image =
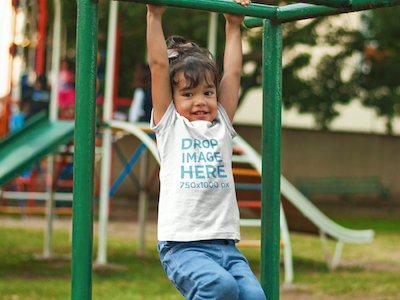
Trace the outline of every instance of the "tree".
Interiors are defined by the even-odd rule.
[[[283,51],[284,61],[282,73],[283,79],[282,101],[285,108],[297,107],[300,113],[312,113],[319,129],[328,129],[330,122],[339,114],[334,105],[338,103],[348,103],[355,95],[354,82],[343,76],[344,72],[348,67],[348,62],[356,53],[361,53],[362,47],[360,40],[361,34],[358,30],[345,28],[337,20],[340,16],[331,16],[317,19],[287,23],[283,24]],[[243,79],[244,85],[242,99],[249,88],[261,85],[261,64],[260,34],[250,35],[248,39],[255,52],[245,56],[245,61],[250,62],[256,65],[253,72],[245,75]],[[316,56],[320,58],[315,60]]]
[[[391,135],[393,118],[400,115],[400,61],[400,39],[398,35],[400,28],[398,17],[400,13],[400,7],[393,7],[339,16],[333,16],[284,24],[283,31],[283,52],[287,62],[283,65],[283,104],[285,108],[297,107],[300,113],[313,113],[319,129],[329,129],[329,123],[340,114],[336,108],[336,104],[344,104],[358,98],[368,107],[375,108],[378,115],[387,117],[387,133]],[[247,90],[261,85],[261,31],[257,34],[249,35],[249,42],[254,51],[245,56],[245,61],[253,63],[252,73],[244,74],[241,99],[245,98]],[[361,26],[348,27],[346,23],[356,23],[349,18],[355,14],[361,15]],[[314,56],[320,56],[319,60],[313,63]]]
[[[119,88],[118,95],[121,97],[131,97],[133,89],[132,84],[132,78],[135,66],[137,61],[146,62],[146,6],[143,4],[139,4],[127,2],[119,2],[119,25],[121,36],[121,40],[119,54]],[[203,47],[207,47],[209,13],[195,10],[174,8],[170,8],[165,13],[163,17],[163,25],[166,38],[172,35],[181,35],[188,39],[193,41]],[[99,18],[99,40],[98,49],[105,53],[107,46],[108,19],[109,1],[100,1],[98,10]],[[75,47],[76,15],[76,3],[70,2],[64,2],[64,19],[69,33],[68,40],[69,47]],[[225,33],[223,24],[225,22],[223,17],[220,13],[219,18],[217,54],[216,57],[218,65],[222,68],[222,59],[224,48]]]
[[[400,31],[400,24],[398,20],[400,13],[400,7],[395,7],[388,9],[377,9],[364,14],[363,22],[364,26],[363,32],[365,41],[364,44],[364,55],[359,74],[359,84],[360,88],[359,92],[365,105],[376,109],[378,115],[387,117],[387,133],[391,135],[393,131],[392,124],[395,117],[400,115],[400,39],[398,34]]]
[[[132,97],[132,77],[136,61],[145,61],[146,49],[145,47],[146,43],[145,37],[146,31],[146,6],[143,4],[139,4],[127,2],[120,2],[119,13],[119,17],[121,32],[119,87],[118,95],[121,97]],[[174,34],[181,35],[188,39],[193,41],[203,47],[207,47],[209,15],[211,15],[207,12],[186,9],[170,8],[165,13],[163,19],[163,24],[166,38]],[[75,48],[76,28],[76,2],[64,2],[63,13],[64,24],[67,28],[68,36],[68,48]],[[109,1],[100,0],[99,5],[99,49],[104,51],[107,46],[107,36]],[[217,37],[218,35],[216,60],[220,70],[222,69],[225,35],[224,25],[225,21],[223,16],[219,13]],[[275,4],[279,0],[256,0],[255,3],[268,4]]]
[[[397,21],[400,6],[369,11],[369,13],[357,13],[326,17],[283,24],[283,104],[285,108],[297,107],[300,113],[312,113],[319,129],[328,129],[332,120],[339,115],[336,104],[345,104],[356,98],[361,98],[364,104],[377,109],[379,115],[387,117],[389,134],[391,130],[391,124],[395,116],[400,114],[400,89],[398,81],[400,69],[399,53],[400,41],[397,35],[400,25]],[[145,61],[145,37],[146,7],[142,4],[120,2],[121,39],[119,85],[119,97],[132,97],[132,76],[136,60]],[[166,11],[163,22],[166,36],[177,34],[187,37],[202,46],[207,46],[208,25],[209,13],[194,10],[171,8]],[[242,77],[240,103],[250,89],[261,86],[262,82],[261,39],[262,33],[261,29],[243,29],[243,35],[251,50],[244,57],[244,69]],[[68,44],[70,48],[75,41],[76,21],[76,2],[64,2],[63,14],[68,34]],[[109,0],[99,2],[99,49],[106,50]],[[217,53],[216,58],[221,70],[224,47],[224,18],[220,13],[219,18]],[[361,30],[352,17],[356,14],[362,14],[363,18]],[[286,4],[277,0],[260,0],[255,2],[266,4]]]

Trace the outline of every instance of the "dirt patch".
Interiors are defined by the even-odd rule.
[[[0,226],[5,227],[23,228],[40,229],[45,229],[46,224],[46,220],[42,217],[34,216],[30,216],[27,218],[23,218],[19,219],[8,216],[0,216]],[[139,227],[136,222],[120,221],[108,221],[108,229],[107,231],[110,236],[125,238],[129,238],[136,239],[139,234]],[[54,219],[53,224],[53,229],[63,229],[67,230],[72,231],[72,222],[71,218],[64,217],[62,218]],[[151,240],[157,240],[157,227],[155,222],[150,222],[146,224],[146,239]],[[93,224],[93,230],[94,234],[98,234],[98,223],[96,220]]]
[[[370,263],[361,263],[357,261],[353,260],[346,260],[342,259],[339,266],[342,268],[358,268],[366,270],[379,271],[386,271],[391,272],[400,273],[400,264],[379,263],[374,262]]]

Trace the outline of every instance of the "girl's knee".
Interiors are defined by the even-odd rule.
[[[244,288],[240,288],[240,294],[238,298],[238,300],[266,300],[266,297],[264,292],[260,285],[252,285],[254,286],[249,286]]]
[[[197,293],[196,294],[200,297],[195,299],[202,299],[225,300],[237,300],[239,296],[239,289],[237,284],[234,278],[228,274],[224,274],[223,276],[218,276],[207,282],[199,286]]]

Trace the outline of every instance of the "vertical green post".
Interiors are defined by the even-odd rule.
[[[265,19],[263,22],[263,110],[262,145],[262,220],[261,247],[261,284],[266,294],[268,300],[279,300],[279,278],[280,224],[280,166],[281,144],[281,133],[282,67],[282,24],[277,24]]]
[[[93,195],[95,122],[96,92],[97,61],[98,4],[96,0],[77,0],[77,40],[76,69],[76,94],[75,127],[74,176],[73,192],[74,196],[73,207],[73,230],[72,253],[72,267],[71,300],[86,300],[91,299],[92,287],[92,258],[93,236]]]

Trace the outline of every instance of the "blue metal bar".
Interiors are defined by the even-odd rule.
[[[145,144],[141,144],[129,162],[124,168],[120,174],[115,181],[113,185],[110,190],[110,196],[111,198],[122,183],[124,179],[130,171],[131,169],[140,157],[141,155],[147,148]]]
[[[128,162],[125,158],[122,152],[119,148],[115,142],[114,145],[113,144],[116,153],[123,165],[127,165],[128,163]],[[135,175],[131,172],[130,171],[132,170],[129,170],[128,174],[134,184],[138,191],[139,189],[140,191],[140,184]]]
[[[239,190],[261,190],[261,184],[248,184],[240,183],[236,183],[235,186],[236,189]]]

